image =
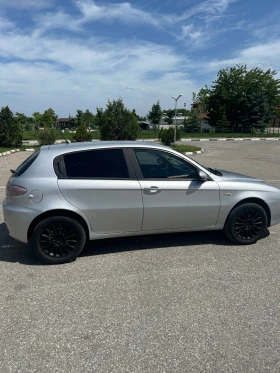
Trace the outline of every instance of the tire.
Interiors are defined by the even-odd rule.
[[[255,243],[258,240],[263,237],[266,231],[268,222],[267,216],[265,210],[260,206],[256,204],[252,203],[248,203],[238,206],[231,211],[228,217],[224,228],[224,232],[227,237],[233,242],[237,244],[247,245]]]
[[[43,262],[47,264],[57,264],[66,263],[75,260],[78,255],[80,254],[84,247],[86,239],[86,235],[84,230],[80,223],[78,223],[75,219],[63,216],[59,216],[55,217],[50,217],[43,220],[35,227],[31,241],[31,247],[38,258]]]

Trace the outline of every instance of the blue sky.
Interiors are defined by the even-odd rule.
[[[116,1],[66,0],[0,0],[0,107],[8,105],[12,111],[22,112],[28,115],[52,107],[60,117],[76,114],[76,109],[90,109],[94,114],[97,107],[105,107],[108,99],[122,98],[129,110],[135,108],[140,115],[146,115],[153,104],[159,99],[163,109],[174,108],[174,100],[170,97],[183,93],[177,106],[182,107],[185,102],[188,109],[192,101],[192,92],[197,92],[206,85],[210,85],[217,75],[218,69],[245,63],[249,68],[258,67],[264,70],[270,68],[280,72],[280,0],[257,1],[253,0],[147,0],[126,2]]]

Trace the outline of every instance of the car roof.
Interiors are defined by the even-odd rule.
[[[86,150],[102,148],[131,147],[157,148],[167,150],[173,150],[168,147],[161,145],[157,143],[145,141],[101,141],[97,140],[99,141],[87,142],[66,143],[50,145],[43,146],[39,149],[44,152],[48,152],[49,155],[55,156],[66,153],[71,152]]]

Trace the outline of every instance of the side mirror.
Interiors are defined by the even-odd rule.
[[[203,181],[203,182],[207,181],[208,177],[208,176],[204,171],[200,170],[199,170],[198,174],[199,180]]]

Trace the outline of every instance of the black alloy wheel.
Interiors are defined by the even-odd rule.
[[[230,214],[225,225],[224,231],[226,235],[229,239],[235,243],[242,244],[250,244],[254,243],[259,239],[263,237],[265,232],[267,228],[268,221],[266,213],[264,209],[260,206],[256,204],[252,203],[246,203],[248,204],[241,205],[235,208]]]
[[[33,234],[31,242],[33,248],[38,257],[44,262],[50,264],[56,264],[68,262],[74,260],[81,252],[85,244],[86,236],[83,227],[74,219],[67,217],[61,216],[59,217],[50,217],[40,222],[36,227]]]

